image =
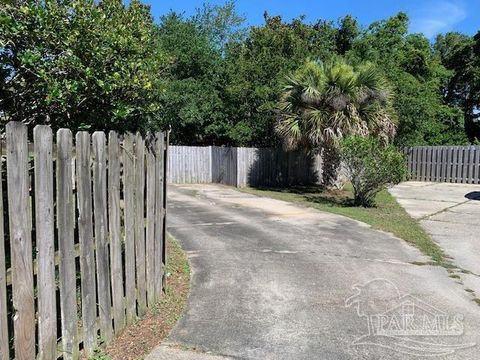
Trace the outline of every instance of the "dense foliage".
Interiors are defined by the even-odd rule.
[[[13,6],[3,5],[0,11],[0,58],[2,69],[1,103],[4,120],[20,120],[31,124],[49,123],[56,127],[64,126],[74,129],[103,129],[134,130],[154,126],[159,107],[158,100],[160,93],[165,86],[163,76],[167,63],[167,55],[157,45],[157,31],[148,8],[136,0],[125,6],[121,0],[76,0],[68,1],[44,0],[20,2]]]
[[[356,205],[368,207],[375,205],[375,195],[389,185],[397,184],[405,179],[407,173],[405,163],[405,158],[403,154],[390,145],[385,146],[378,139],[373,137],[350,136],[341,140],[340,150],[342,162],[342,168],[353,187],[354,201]]]
[[[125,3],[121,0],[23,0],[0,4],[0,114],[4,121],[11,119],[75,128],[132,130],[168,126],[173,127],[172,138],[175,143],[268,146],[281,143],[274,130],[278,115],[277,105],[286,78],[308,61],[328,61],[340,57],[353,66],[367,62],[373,64],[388,82],[391,93],[391,105],[397,115],[398,125],[396,141],[397,145],[456,144],[478,141],[480,137],[480,35],[472,37],[455,33],[439,35],[433,44],[421,34],[408,34],[408,16],[402,13],[364,28],[351,16],[345,16],[336,23],[322,20],[310,23],[301,17],[286,23],[281,17],[265,14],[264,25],[244,27],[232,0],[221,6],[206,5],[190,17],[174,13],[166,14],[157,24],[153,21],[148,7],[135,0]]]

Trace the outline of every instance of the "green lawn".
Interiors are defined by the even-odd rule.
[[[432,259],[433,263],[446,267],[453,267],[439,246],[434,243],[430,237],[413,218],[411,218],[388,191],[383,191],[378,194],[376,200],[377,206],[373,208],[354,207],[351,186],[347,185],[343,190],[327,190],[319,186],[297,186],[286,188],[244,188],[239,190],[260,196],[269,197],[294,203],[345,216],[369,224],[372,228],[389,232],[415,246]]]

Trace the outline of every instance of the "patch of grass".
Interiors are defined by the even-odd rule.
[[[354,206],[351,186],[347,184],[343,190],[328,190],[320,186],[297,186],[286,188],[244,188],[239,190],[252,194],[286,201],[345,216],[371,225],[374,229],[389,232],[415,246],[437,264],[449,268],[454,267],[447,258],[442,250],[431,238],[415,219],[411,218],[388,191],[381,191],[376,198],[376,207],[369,208]]]
[[[93,356],[88,359],[90,360],[112,360],[111,356],[107,355],[102,350],[98,349],[100,350],[96,350],[94,355]]]
[[[182,315],[186,304],[190,287],[190,266],[185,254],[176,240],[168,234],[167,239],[166,289],[165,293],[158,303],[151,307],[145,317],[133,324],[127,327],[120,336],[115,339],[102,353],[99,353],[95,360],[115,360],[142,359],[154,349],[158,345],[162,342]]]

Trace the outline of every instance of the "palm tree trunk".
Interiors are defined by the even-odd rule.
[[[339,150],[336,146],[332,144],[333,145],[324,145],[322,154],[323,160],[323,167],[322,182],[325,187],[330,188],[339,188],[343,187],[342,182],[339,177],[340,163],[340,154]]]

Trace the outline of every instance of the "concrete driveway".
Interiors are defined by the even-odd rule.
[[[456,275],[460,277],[466,289],[474,290],[478,297],[480,296],[480,185],[468,184],[459,184],[424,182],[405,182],[394,187],[390,191],[411,216],[419,220],[421,225],[431,235],[433,240],[443,248],[446,254],[453,258],[453,263],[461,269]]]
[[[192,265],[192,288],[186,311],[164,344],[156,349],[147,359],[262,359],[411,359],[426,356],[443,359],[477,359],[480,341],[480,309],[466,292],[440,267],[414,265],[428,260],[416,249],[389,234],[372,230],[366,225],[343,217],[293,205],[282,201],[258,197],[218,185],[172,186],[169,191],[169,231],[180,241]]]

